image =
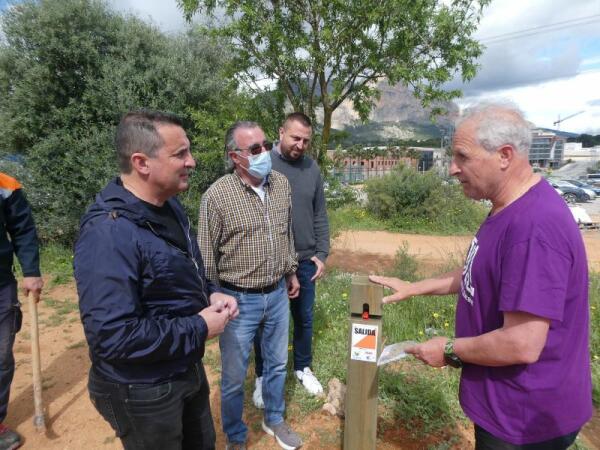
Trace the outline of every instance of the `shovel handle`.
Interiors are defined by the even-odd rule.
[[[34,409],[34,416],[33,420],[34,426],[38,432],[44,432],[46,428],[42,400],[42,386],[41,365],[39,340],[37,304],[33,292],[29,292],[28,297],[28,302],[30,314],[31,355],[32,363],[33,387]]]

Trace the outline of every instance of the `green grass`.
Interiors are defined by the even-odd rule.
[[[43,300],[44,304],[54,310],[52,315],[46,319],[40,321],[40,322],[52,327],[58,326],[62,324],[68,320],[68,315],[73,312],[78,312],[78,306],[77,302],[69,300],[60,301],[50,298],[44,298]]]
[[[335,209],[328,210],[328,215],[330,227],[330,233],[332,237],[336,236],[343,230],[364,230],[369,231],[384,230],[388,227],[385,222],[378,219],[373,216],[365,209],[356,204],[354,204]]]
[[[50,275],[50,280],[49,285],[44,288],[51,288],[58,285],[65,284],[73,279],[73,254],[70,248],[57,244],[47,244],[40,247],[40,268],[43,275]],[[22,277],[22,271],[17,258],[14,260],[15,270],[16,277]]]
[[[78,303],[70,300],[57,300],[50,298],[46,298],[42,300],[47,306],[53,308],[56,314],[63,316],[69,314],[69,313],[78,311]]]
[[[71,350],[74,349],[83,348],[87,346],[87,342],[85,340],[81,340],[79,341],[74,343],[67,346],[67,349]]]
[[[477,214],[468,226],[454,221],[449,214],[442,220],[432,220],[424,218],[419,218],[409,215],[394,219],[384,220],[377,218],[366,209],[355,204],[328,211],[331,233],[332,237],[336,237],[342,230],[373,231],[385,230],[385,231],[427,235],[465,235],[475,233],[480,223],[484,220],[487,210],[483,207],[476,206]],[[465,213],[459,211],[455,213],[460,217]]]
[[[72,249],[56,244],[49,244],[42,247],[40,253],[41,270],[43,274],[50,275],[50,283],[49,288],[58,285],[64,284],[72,280],[73,274],[73,267],[72,269],[73,258]]]

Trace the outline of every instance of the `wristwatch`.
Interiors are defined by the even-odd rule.
[[[444,359],[447,365],[456,368],[460,368],[464,365],[461,360],[454,352],[454,344],[455,338],[449,338],[446,343],[444,349]]]

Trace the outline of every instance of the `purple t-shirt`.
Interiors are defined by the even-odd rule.
[[[472,242],[465,263],[456,314],[456,337],[478,336],[503,326],[503,312],[526,312],[551,320],[547,341],[538,361],[532,364],[493,367],[465,364],[461,374],[460,401],[467,416],[475,423],[497,437],[517,445],[543,441],[571,433],[579,429],[592,415],[590,358],[588,348],[589,330],[588,281],[587,260],[581,234],[565,202],[545,180],[541,180],[524,195],[504,209],[484,221]]]

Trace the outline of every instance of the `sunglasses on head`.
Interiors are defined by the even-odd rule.
[[[257,143],[250,146],[246,149],[250,154],[255,155],[259,154],[261,153],[263,148],[269,151],[273,148],[273,143],[268,141],[264,141],[263,143]],[[236,151],[240,151],[241,152],[245,150],[243,149],[242,149],[236,148]]]

